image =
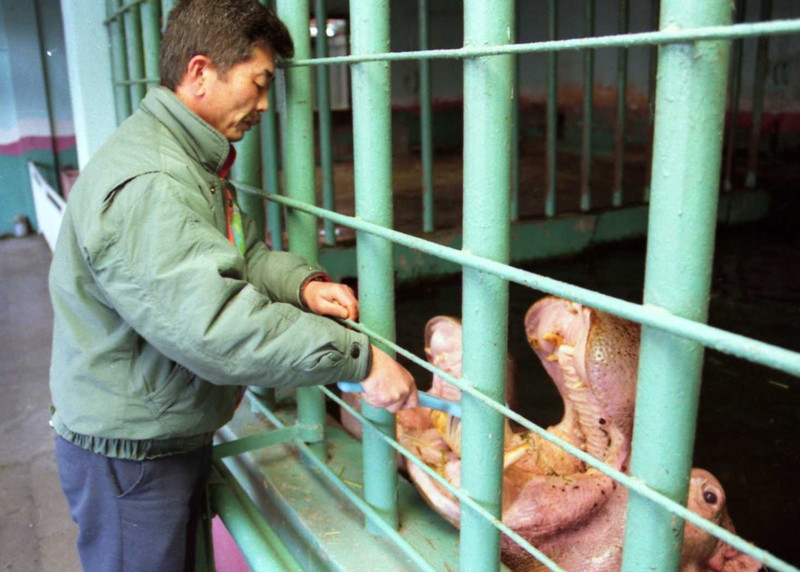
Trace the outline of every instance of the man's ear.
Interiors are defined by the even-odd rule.
[[[214,71],[214,67],[212,61],[207,56],[198,54],[192,57],[187,66],[187,70],[183,82],[190,90],[195,97],[200,97],[205,95],[206,86],[205,84],[208,74]]]

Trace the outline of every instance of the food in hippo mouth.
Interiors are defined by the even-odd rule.
[[[639,325],[567,300],[547,296],[532,306],[524,318],[528,341],[558,389],[564,403],[564,417],[547,430],[620,471],[627,472],[632,437],[639,344]],[[621,569],[627,489],[540,436],[529,432],[514,432],[506,422],[504,454],[502,521],[566,570],[612,571]],[[401,412],[398,416],[398,441],[457,488],[460,484],[460,420],[423,407]],[[680,570],[755,571],[761,569],[760,563],[687,522],[685,528]],[[429,321],[425,331],[427,357],[431,363],[455,377],[461,377],[461,324],[456,318],[438,316]],[[688,509],[734,532],[726,507],[725,493],[715,477],[703,469],[691,469]],[[430,506],[455,526],[459,526],[459,500],[417,466],[407,462],[409,476]],[[513,570],[537,570],[544,566],[505,535],[502,540],[502,560]],[[435,374],[430,393],[449,400],[459,400],[461,391]]]

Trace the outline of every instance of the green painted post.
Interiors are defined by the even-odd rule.
[[[260,187],[262,183],[261,154],[260,143],[260,127],[256,126],[246,133],[244,138],[235,144],[237,154],[232,169],[231,176],[232,180],[241,182],[254,187]],[[240,193],[237,198],[239,204],[242,209],[255,223],[258,230],[258,236],[263,239],[265,235],[265,210],[264,199],[250,193]]]
[[[323,65],[316,68],[317,105],[319,120],[319,135],[320,161],[322,185],[322,199],[323,209],[335,211],[335,193],[331,133],[330,81],[329,76],[329,66]],[[327,35],[327,12],[325,0],[315,0],[315,7],[314,12],[317,24],[316,53],[316,58],[324,58],[328,56]],[[336,244],[335,224],[326,218],[323,222],[325,244],[332,245]]]
[[[127,50],[127,62],[129,78],[135,82],[130,85],[131,98],[133,109],[138,108],[139,104],[144,97],[146,90],[146,85],[138,81],[144,78],[144,60],[142,36],[142,30],[140,10],[141,4],[128,7],[123,16],[123,20],[124,32]]]
[[[667,313],[704,323],[707,319],[719,186],[729,41],[706,41],[661,46],[659,59],[651,201],[649,221],[644,305],[661,309]],[[631,475],[680,504],[686,502],[691,464],[704,347],[700,344],[645,325],[642,332],[631,469]],[[678,570],[684,522],[633,491],[628,501],[623,569],[628,572],[647,570]],[[729,0],[663,0],[661,14],[661,30],[729,24],[731,15]]]
[[[393,227],[392,194],[391,100],[390,64],[386,62],[356,63],[351,70],[353,113],[356,205],[356,217],[389,228]],[[395,328],[393,247],[391,242],[359,231],[357,235],[357,249],[361,322],[388,340],[395,340]],[[396,453],[371,428],[365,427],[363,437],[364,479],[364,498],[393,528],[398,526]],[[388,0],[352,0],[350,4],[351,38],[351,53],[356,54],[385,53],[390,51],[389,21],[390,9]],[[395,436],[395,416],[382,409],[376,409],[364,404],[364,414],[386,435]],[[377,526],[367,520],[367,529],[374,534],[382,533]],[[392,355],[390,348],[382,348]]]
[[[502,263],[508,263],[510,227],[509,203],[512,97],[513,57],[495,56],[467,59],[464,63],[464,251]],[[503,402],[506,362],[508,313],[508,283],[503,278],[466,267],[463,271],[463,376],[477,389],[495,401]],[[501,508],[503,429],[503,417],[467,394],[462,394],[463,408],[462,443],[462,489],[488,511],[499,519]],[[464,3],[464,47],[507,44],[514,28],[514,6],[512,0],[473,0]],[[499,531],[477,513],[461,504],[460,570],[499,570]]]
[[[647,148],[645,156],[652,162],[653,142],[653,132],[655,107],[656,77],[658,53],[658,46],[651,46],[648,50],[649,54],[648,79],[648,103],[649,107],[648,118]],[[659,24],[659,8],[660,0],[651,0],[651,30],[658,30]],[[649,202],[651,183],[649,177],[645,184],[643,199],[645,203]]]
[[[545,215],[552,218],[556,213],[557,166],[558,86],[558,52],[552,51],[547,53],[548,77],[547,114],[546,137],[546,184]],[[548,0],[548,39],[552,41],[558,39],[558,3],[554,0]]]
[[[161,36],[160,31],[160,19],[159,4],[157,0],[148,0],[141,5],[142,26],[144,53],[145,74],[147,78],[157,78],[159,74],[158,66]],[[158,85],[158,82],[149,82],[149,85]]]
[[[114,87],[116,119],[118,124],[131,114],[131,100],[130,91],[124,82],[128,80],[127,60],[125,39],[120,15],[108,23],[109,38],[112,57],[112,67]],[[122,0],[106,0],[107,10],[109,14],[121,6]]]
[[[431,61],[422,58],[419,62],[420,86],[421,154],[422,164],[423,219],[423,232],[432,232],[434,228],[434,199],[433,154],[432,104],[431,81]],[[428,0],[419,0],[418,5],[419,33],[419,50],[429,50],[429,13]]]
[[[278,153],[276,108],[275,87],[269,91],[269,109],[262,116],[261,132],[262,138],[261,146],[263,155],[262,159],[264,170],[264,176],[263,187],[269,192],[280,194],[279,162]],[[283,236],[282,205],[268,200],[267,207],[267,223],[270,237],[271,249],[276,250],[284,250]]]
[[[514,64],[512,74],[512,129],[510,158],[511,162],[511,185],[510,189],[511,195],[510,216],[512,221],[517,221],[519,217],[519,179],[520,147],[519,143],[520,135],[519,115],[520,95],[520,55],[513,55]],[[518,4],[515,2],[513,35],[509,38],[508,43],[512,44],[517,42],[520,35],[520,22],[518,16]]]
[[[174,7],[178,0],[161,0],[161,3],[163,19],[162,23],[165,27],[168,16],[171,11]]]
[[[724,190],[729,191],[733,189],[732,177],[738,127],[738,120],[740,104],[741,87],[743,40],[737,40],[733,43],[731,58],[730,100],[727,143],[726,148]],[[743,23],[746,15],[746,0],[739,0],[736,6],[736,23]]]
[[[769,49],[770,37],[765,35],[758,38],[757,49],[756,66],[754,76],[754,85],[752,109],[752,123],[750,137],[746,179],[745,186],[750,189],[756,188],[758,163],[761,135],[761,123],[767,78],[769,70]],[[772,0],[761,0],[759,21],[763,22],[772,19]]]
[[[277,84],[283,91],[284,108],[280,112],[284,171],[285,192],[287,196],[311,205],[315,205],[315,174],[312,81],[311,68],[305,67],[288,67],[284,72],[284,81]],[[324,455],[324,443],[325,413],[324,396],[318,387],[297,388],[298,424],[303,428],[302,437],[304,441],[315,444],[314,449],[320,456]],[[311,45],[309,29],[309,9],[308,0],[278,0],[276,4],[278,14],[289,30],[294,41],[296,60],[310,59]],[[290,250],[301,255],[310,263],[316,263],[318,259],[317,220],[314,216],[289,208],[286,218]]]
[[[581,169],[580,210],[585,212],[591,210],[591,188],[593,148],[592,135],[593,111],[594,65],[594,50],[588,49],[583,53],[584,81],[583,114]],[[593,37],[595,33],[595,0],[585,0],[585,13],[586,37]]]
[[[615,147],[614,178],[612,203],[614,207],[621,207],[623,198],[624,162],[626,134],[627,108],[628,48],[619,48],[617,63],[617,111],[615,137]],[[619,34],[625,34],[629,33],[629,11],[628,0],[619,0]]]

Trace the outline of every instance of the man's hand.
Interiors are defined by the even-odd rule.
[[[372,345],[372,366],[369,374],[361,383],[363,390],[362,397],[370,406],[385,408],[390,412],[395,413],[401,409],[410,409],[418,406],[417,390],[412,375],[401,365],[376,346]]]
[[[345,319],[357,320],[359,307],[358,302],[352,289],[344,284],[311,280],[305,284],[301,294],[303,301],[308,309],[317,314],[330,316]]]

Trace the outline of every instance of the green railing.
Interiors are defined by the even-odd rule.
[[[558,2],[547,1],[548,41],[513,43],[515,4],[510,0],[472,0],[464,5],[464,48],[428,50],[427,1],[418,0],[420,51],[391,53],[389,43],[389,3],[385,0],[351,0],[352,55],[327,58],[323,31],[312,60],[308,0],[277,0],[277,11],[296,39],[296,59],[285,64],[277,79],[284,187],[279,189],[275,99],[260,135],[253,133],[244,142],[236,179],[246,210],[263,221],[264,201],[268,200],[268,225],[273,247],[282,248],[281,210],[285,208],[290,248],[315,262],[319,253],[317,218],[324,219],[324,242],[335,243],[334,224],[356,230],[362,323],[347,322],[390,352],[396,352],[459,387],[463,392],[463,484],[457,490],[396,442],[394,415],[368,407],[359,415],[324,387],[298,390],[298,424],[287,428],[270,410],[271,393],[253,390],[249,395],[278,430],[216,447],[217,458],[279,443],[294,442],[303,456],[363,511],[370,530],[395,542],[423,570],[431,567],[397,532],[395,450],[401,453],[461,500],[461,569],[498,570],[500,532],[507,534],[552,570],[559,566],[500,522],[502,423],[506,416],[630,489],[623,570],[677,569],[685,520],[779,571],[798,569],[685,509],[702,361],[705,346],[800,377],[800,354],[705,325],[721,164],[730,40],[759,37],[747,184],[755,185],[768,40],[773,35],[800,33],[800,20],[770,21],[771,0],[762,0],[761,22],[730,24],[730,0],[661,0],[660,31],[628,33],[628,0],[619,0],[619,35],[594,37],[595,0],[586,0],[586,38],[558,39]],[[515,218],[517,161],[515,106],[518,92],[514,57],[535,53],[548,54],[545,214],[556,215],[557,55],[567,49],[584,51],[585,98],[579,211],[591,209],[593,52],[598,49],[618,49],[618,88],[613,205],[622,204],[628,47],[645,46],[658,60],[652,169],[646,196],[651,200],[644,303],[635,304],[509,266],[510,219]],[[509,282],[568,298],[643,325],[631,475],[615,470],[501,405],[505,380]],[[464,247],[460,250],[393,230],[390,62],[410,60],[420,62],[423,139],[423,231],[434,230],[429,60],[464,59]],[[463,269],[464,375],[457,380],[394,344],[395,316],[392,248],[399,244],[460,265]],[[158,37],[155,28],[170,2],[108,0],[108,19],[119,120],[129,114],[153,79]],[[326,66],[350,64],[352,74],[356,217],[334,213]],[[328,468],[320,454],[325,435],[323,393],[344,407],[364,424],[364,493],[359,496]],[[255,529],[260,540],[244,542],[250,562],[291,562],[265,523],[242,496],[231,476],[218,469],[211,495],[236,537],[251,539]],[[312,67],[317,67],[323,182],[323,209],[315,205]],[[741,41],[734,44],[731,107],[739,112]],[[315,0],[316,21],[326,21],[324,0]],[[724,184],[730,187],[732,157],[727,156]],[[655,59],[651,59],[651,82],[655,85]]]

